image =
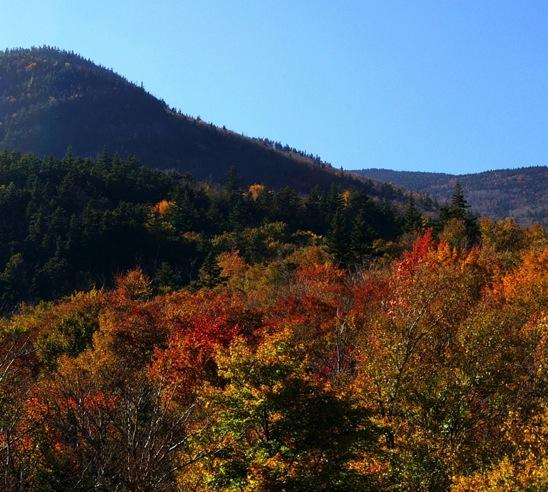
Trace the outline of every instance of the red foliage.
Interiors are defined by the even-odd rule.
[[[270,327],[277,327],[307,325],[312,334],[321,334],[331,329],[336,319],[348,311],[351,301],[351,292],[345,284],[345,275],[343,271],[330,264],[302,266],[297,270],[294,282],[287,295],[281,298],[267,315]]]
[[[433,237],[433,228],[428,228],[424,233],[424,234],[416,239],[410,252],[404,252],[403,259],[394,261],[394,269],[397,274],[404,275],[413,272],[416,267],[427,259],[427,256],[434,244]]]
[[[357,281],[351,288],[352,296],[353,300],[352,315],[360,317],[365,313],[370,312],[373,306],[378,306],[382,301],[388,297],[389,289],[389,282],[385,277],[375,276],[366,276]]]
[[[150,372],[153,376],[161,379],[169,385],[177,388],[177,396],[184,399],[193,394],[196,387],[203,380],[212,364],[214,351],[217,346],[226,347],[238,334],[242,333],[242,325],[238,322],[239,318],[245,318],[244,306],[233,297],[227,294],[204,297],[200,294],[186,299],[188,306],[169,315],[167,321],[170,327],[170,334],[165,348],[156,348]]]
[[[356,358],[353,347],[343,347],[339,350],[331,350],[326,354],[322,364],[321,365],[318,370],[318,376],[323,379],[328,379],[340,373],[346,373],[350,372],[355,364]]]
[[[213,347],[217,345],[227,346],[230,341],[240,332],[240,328],[238,324],[229,324],[226,316],[219,316],[213,317],[206,314],[195,317],[192,321],[192,326],[187,336],[191,341],[193,346],[201,348],[206,351],[211,352]]]

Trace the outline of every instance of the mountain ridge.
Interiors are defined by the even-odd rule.
[[[401,201],[405,198],[400,192],[381,187],[347,172],[336,170],[318,158],[266,139],[251,138],[184,114],[112,70],[97,64],[75,53],[48,47],[7,50],[0,52],[0,148],[34,153],[40,156],[50,155],[61,157],[69,146],[77,156],[95,157],[104,149],[123,156],[134,155],[142,162],[151,167],[189,172],[197,179],[219,182],[227,175],[231,167],[235,167],[240,178],[247,183],[261,182],[275,188],[289,186],[300,191],[307,191],[316,185],[325,188],[335,185],[365,187],[372,195]]]
[[[540,165],[506,169],[500,169],[464,174],[434,173],[419,171],[400,171],[378,168],[371,168],[355,171],[359,174],[376,181],[387,182],[414,192],[427,194],[440,202],[446,202],[450,198],[454,185],[459,181],[465,192],[468,200],[474,212],[495,218],[512,217],[519,223],[526,224],[538,222],[546,226],[548,222],[548,197],[545,190],[548,179],[548,167]]]

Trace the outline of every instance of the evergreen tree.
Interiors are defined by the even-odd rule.
[[[325,193],[320,188],[316,186],[311,191],[306,200],[306,213],[309,229],[322,234],[326,232],[326,225],[325,215],[323,211],[325,207]]]
[[[295,231],[302,225],[304,208],[302,199],[296,191],[288,187],[285,187],[274,194],[273,215],[274,220],[284,222],[288,225],[289,229]]]
[[[414,196],[410,195],[407,206],[404,213],[404,229],[407,231],[414,231],[418,230],[422,227],[423,221],[422,215],[418,210],[415,203]]]
[[[238,230],[250,225],[252,221],[252,216],[250,204],[241,193],[234,193],[231,198],[229,204],[229,222],[231,227]]]
[[[0,282],[1,286],[0,293],[0,310],[15,304],[21,299],[25,298],[28,292],[28,282],[25,262],[22,253],[18,253],[12,256],[11,256],[6,265],[4,270],[0,275]]]
[[[365,214],[363,210],[360,210],[354,219],[350,235],[350,251],[352,258],[357,262],[372,253],[372,242],[375,236],[373,231],[367,223]]]
[[[160,293],[166,293],[174,290],[181,286],[181,280],[172,267],[169,263],[164,261],[162,262],[157,270],[153,280],[154,285]]]
[[[217,256],[213,250],[210,250],[207,255],[199,271],[197,283],[199,287],[204,287],[211,288],[216,286],[220,281],[220,275],[221,271],[218,264],[217,260]]]
[[[326,239],[326,243],[329,250],[334,257],[336,261],[343,265],[345,265],[349,258],[350,247],[347,218],[343,208],[339,207],[336,211],[331,222],[330,228]]]
[[[466,199],[461,185],[457,182],[454,188],[451,200],[447,206],[441,208],[440,213],[440,226],[442,231],[445,227],[449,227],[455,231],[458,222],[461,222],[464,230],[464,237],[456,242],[462,247],[470,247],[476,244],[479,240],[480,234],[479,223],[477,217],[469,211],[470,207]]]
[[[468,213],[469,205],[465,198],[463,189],[460,183],[458,181],[455,186],[453,191],[452,196],[449,207],[449,213],[452,217],[450,218],[465,219]]]
[[[200,223],[202,218],[200,212],[196,206],[196,194],[193,181],[189,178],[184,180],[182,184],[175,192],[175,205],[168,210],[168,219],[178,231],[191,231],[198,230],[202,227]]]
[[[240,180],[238,176],[237,171],[235,166],[230,166],[229,170],[225,179],[224,185],[224,189],[229,195],[238,192],[240,189]]]

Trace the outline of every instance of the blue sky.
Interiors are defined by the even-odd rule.
[[[265,136],[321,156],[333,165],[348,168],[379,167],[464,173],[506,167],[548,163],[548,0],[399,1],[245,0],[218,1],[40,0],[0,0],[0,48],[48,44],[72,50],[113,69],[187,113],[252,136]]]

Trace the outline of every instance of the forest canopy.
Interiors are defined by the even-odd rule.
[[[4,316],[0,321],[0,479],[4,490],[209,491],[546,490],[546,327],[548,242],[542,226],[521,227],[509,219],[495,221],[473,216],[460,186],[436,216],[425,216],[411,197],[404,207],[370,197],[361,190],[332,187],[302,194],[288,188],[273,191],[260,183],[243,187],[234,171],[218,186],[193,180],[190,176],[150,170],[133,160],[103,155],[91,161],[68,153],[62,160],[3,152],[0,156],[0,289]]]
[[[104,153],[94,160],[78,158],[69,151],[63,159],[45,158],[6,152],[0,154],[0,209],[10,212],[0,215],[0,309],[5,313],[22,301],[51,300],[76,290],[112,286],[114,276],[137,266],[153,278],[158,290],[215,282],[208,270],[219,253],[238,250],[248,262],[255,263],[283,258],[301,246],[328,243],[342,263],[361,261],[368,255],[382,255],[400,235],[405,225],[400,213],[388,200],[373,199],[359,189],[317,188],[305,195],[287,187],[272,191],[260,183],[244,188],[234,170],[227,175],[222,186],[195,181],[191,176],[153,170],[142,166],[133,158],[124,159]],[[361,245],[353,247],[351,236]]]

